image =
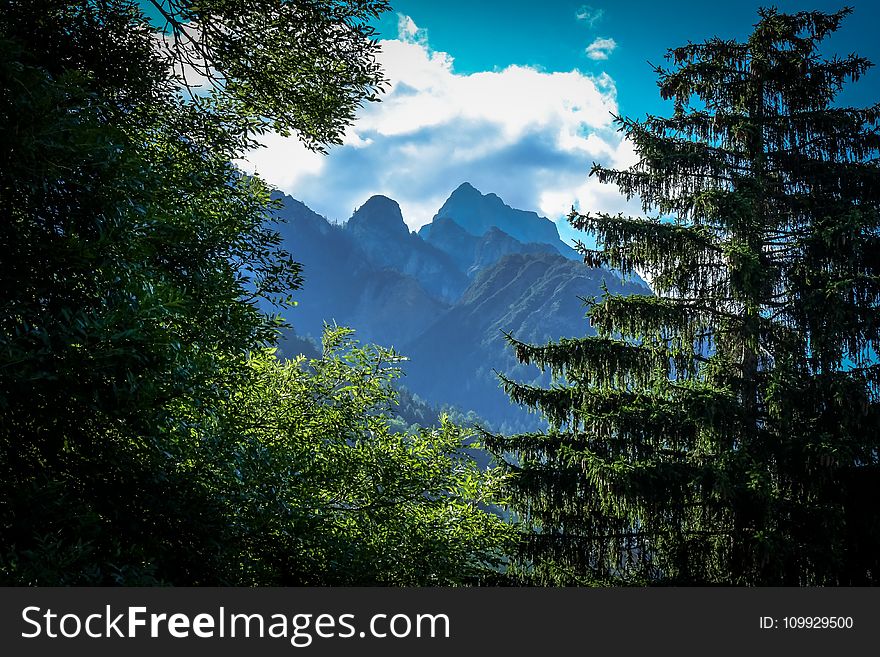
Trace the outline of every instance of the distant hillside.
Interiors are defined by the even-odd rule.
[[[282,195],[281,230],[285,246],[303,266],[304,287],[293,295],[299,304],[285,313],[295,332],[281,352],[307,347],[309,338],[319,338],[324,321],[353,327],[361,341],[393,346],[409,358],[402,385],[434,408],[451,405],[484,418],[495,428],[518,430],[539,427],[540,419],[511,404],[500,389],[495,371],[501,371],[524,380],[546,382],[537,370],[519,365],[504,340],[503,331],[523,340],[541,342],[590,333],[580,298],[600,294],[603,283],[613,292],[650,293],[641,281],[625,282],[614,272],[586,267],[571,248],[561,242],[555,224],[533,213],[511,208],[493,194],[484,195],[466,183],[455,190],[432,221],[416,234],[407,228],[397,202],[384,196],[373,196],[342,226],[334,225],[295,199]]]
[[[427,399],[437,399],[462,407],[472,408],[496,427],[506,422],[522,427],[531,424],[520,408],[511,405],[499,386],[495,370],[525,381],[547,383],[537,368],[520,365],[504,339],[504,331],[520,340],[542,344],[563,337],[577,337],[594,333],[584,317],[585,309],[578,297],[601,296],[603,280],[612,293],[647,292],[644,288],[624,283],[617,277],[556,255],[547,253],[538,255],[510,254],[479,274],[458,302],[434,324],[410,343],[403,344],[403,352],[411,356],[406,384]],[[440,371],[451,376],[437,376]]]

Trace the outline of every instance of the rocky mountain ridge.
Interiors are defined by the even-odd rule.
[[[499,387],[496,370],[527,380],[541,380],[539,371],[517,364],[502,335],[506,331],[523,340],[541,342],[591,333],[580,298],[601,294],[603,284],[612,292],[651,294],[642,281],[624,281],[617,273],[586,267],[573,249],[561,241],[554,223],[531,212],[511,208],[493,194],[484,195],[466,182],[454,191],[431,222],[415,233],[408,229],[397,202],[384,196],[371,196],[344,225],[333,224],[293,198],[277,193],[283,204],[279,214],[284,245],[303,266],[304,286],[293,295],[299,305],[284,313],[297,335],[319,337],[324,321],[353,327],[362,341],[392,346],[408,357],[403,385],[433,404],[455,404],[465,411],[472,410],[498,428],[532,428],[539,420],[509,403]]]

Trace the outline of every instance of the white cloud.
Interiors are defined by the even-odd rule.
[[[604,16],[604,9],[596,9],[588,5],[583,5],[577,9],[575,15],[577,20],[585,22],[591,28]]]
[[[412,230],[429,221],[452,190],[466,180],[485,193],[495,192],[511,206],[536,211],[558,220],[575,204],[585,209],[616,211],[625,207],[615,189],[597,189],[596,179],[586,179],[593,160],[612,166],[626,166],[632,155],[610,121],[617,108],[615,82],[606,74],[590,75],[576,71],[547,72],[516,65],[498,71],[458,74],[451,54],[430,50],[426,34],[405,16],[399,18],[401,39],[382,41],[380,59],[391,86],[381,102],[367,104],[346,134],[343,145],[331,148],[327,157],[306,151],[294,138],[269,137],[264,140],[266,147],[252,152],[242,166],[250,172],[258,171],[265,179],[332,220],[344,220],[372,194],[384,194],[398,201]]]
[[[418,27],[415,23],[412,18],[404,14],[398,13],[398,23],[397,27],[398,31],[398,39],[402,41],[412,43],[427,44],[427,30]]]
[[[283,137],[273,132],[262,138],[263,148],[252,151],[245,160],[238,163],[242,168],[251,173],[258,173],[274,186],[286,191],[294,189],[301,180],[319,176],[329,162],[326,157],[305,148],[300,140],[294,137]]]
[[[606,60],[612,52],[616,49],[617,45],[616,41],[612,38],[600,38],[595,39],[586,49],[586,54],[590,59],[599,60]]]
[[[182,93],[190,94],[196,96],[206,96],[215,85],[216,71],[208,65],[202,54],[194,45],[202,39],[200,23],[192,21],[179,27],[181,34],[176,40],[171,33],[159,32],[153,32],[153,41],[156,48],[165,56],[170,56],[172,70]]]

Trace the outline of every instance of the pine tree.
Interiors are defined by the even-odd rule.
[[[551,371],[555,381],[549,390],[502,378],[510,398],[545,414],[550,426],[546,432],[486,439],[516,475],[510,484],[514,507],[531,530],[524,534],[520,561],[533,582],[562,584],[719,583],[742,585],[875,585],[880,579],[880,516],[878,512],[880,425],[878,343],[880,336],[880,169],[878,165],[880,105],[858,110],[833,103],[846,81],[856,81],[872,64],[861,56],[823,58],[818,48],[852,10],[833,13],[763,11],[746,42],[713,39],[668,51],[669,68],[656,67],[661,96],[674,102],[672,118],[615,119],[639,155],[637,164],[622,172],[595,165],[590,174],[641,200],[646,217],[571,213],[571,225],[595,234],[598,249],[581,248],[587,264],[638,273],[649,280],[655,295],[606,296],[591,302],[588,316],[596,335],[535,346],[510,339],[520,361]]]

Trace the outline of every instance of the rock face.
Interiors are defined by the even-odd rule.
[[[376,267],[391,269],[412,277],[430,294],[446,302],[453,302],[460,296],[467,284],[467,279],[450,256],[410,232],[404,221],[398,202],[383,196],[373,196],[353,214],[345,228]]]
[[[473,264],[477,244],[480,238],[468,232],[451,218],[435,218],[433,222],[423,227],[418,234],[427,243],[449,255],[460,271],[467,272]]]
[[[372,233],[394,239],[403,239],[408,237],[410,232],[404,221],[399,204],[392,199],[381,195],[374,195],[365,202],[361,207],[357,209],[347,223],[347,228],[355,235],[361,235]]]
[[[420,229],[419,234],[428,241],[432,241],[430,235],[433,230],[432,224],[440,219],[449,218],[471,235],[482,236],[495,227],[521,243],[538,243],[551,245],[562,255],[570,259],[579,260],[578,254],[570,247],[561,241],[555,223],[533,212],[515,209],[507,205],[495,194],[484,194],[465,181],[454,191],[436,214],[431,223]]]
[[[439,295],[429,293],[417,279],[393,267],[378,265],[355,232],[333,225],[298,201],[287,196],[279,195],[284,205],[278,216],[284,222],[279,227],[285,247],[303,267],[304,286],[293,294],[298,306],[285,311],[285,316],[299,335],[320,338],[324,321],[355,327],[361,339],[387,345],[400,344],[433,323],[450,305]],[[463,289],[465,276],[459,274],[459,286]],[[405,231],[403,239],[418,238]]]
[[[540,342],[590,333],[580,298],[601,294],[603,282],[611,292],[651,294],[642,281],[623,281],[617,273],[585,267],[571,248],[561,242],[554,224],[532,212],[512,209],[493,194],[484,195],[466,183],[454,191],[430,224],[415,234],[408,229],[397,202],[384,196],[373,196],[358,209],[344,226],[334,225],[296,200],[282,195],[283,208],[279,213],[284,246],[303,267],[304,287],[293,294],[298,305],[284,313],[299,336],[319,337],[324,321],[354,327],[360,340],[395,347],[410,359],[405,366],[404,386],[435,405],[455,404],[465,411],[472,410],[498,428],[517,430],[539,427],[541,420],[509,402],[499,387],[496,370],[529,381],[542,380],[538,370],[518,365],[502,334],[507,331],[523,341]],[[301,344],[292,336],[290,345]]]

